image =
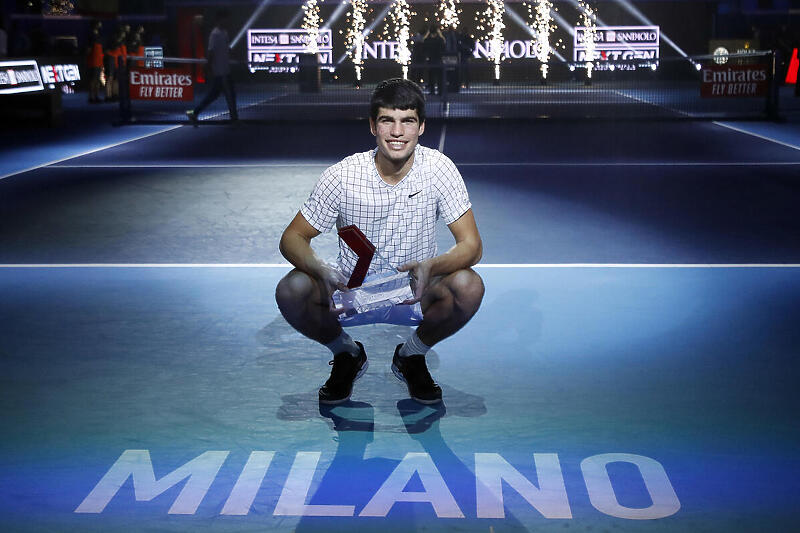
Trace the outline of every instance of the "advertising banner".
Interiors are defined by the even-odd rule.
[[[249,70],[253,72],[263,70],[272,73],[296,72],[299,67],[300,55],[306,53],[309,38],[307,30],[297,29],[249,29],[248,34],[248,45],[247,49]],[[330,29],[320,29],[317,40],[318,50],[319,67],[333,71],[333,60],[332,33]]]
[[[163,69],[131,69],[129,77],[129,93],[131,99],[142,100],[177,101],[193,101],[193,80],[191,74],[180,70]]]
[[[702,70],[701,95],[704,98],[731,98],[754,97],[766,97],[769,84],[768,69],[767,65],[753,64],[755,65],[714,65],[704,66]]]
[[[57,63],[53,64],[40,65],[40,72],[43,82],[53,86],[59,84],[71,83],[80,81],[80,69],[78,65],[73,63]]]
[[[733,54],[739,55],[760,53],[757,39],[726,39],[722,40],[718,39],[709,40],[709,53],[714,56],[714,62],[721,65],[729,63],[728,55]],[[745,63],[744,58],[735,58],[730,61],[734,64],[741,64]]]
[[[641,64],[618,65],[614,68],[625,70],[636,70],[636,66],[650,66],[649,62],[659,60],[660,38],[660,26],[599,26],[595,28],[594,39],[594,52],[593,57],[587,57],[587,28],[580,26],[574,28],[573,60],[577,62],[596,61],[595,70],[606,70],[605,62],[614,62],[643,60]]]
[[[157,46],[159,47],[145,47],[144,50],[145,57],[147,58],[144,63],[144,68],[163,68],[163,47]]]
[[[0,61],[0,94],[13,94],[17,93],[42,91],[44,88],[38,65],[35,60],[17,60],[15,61]]]

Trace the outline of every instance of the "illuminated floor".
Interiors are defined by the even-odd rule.
[[[407,328],[387,326],[354,327],[354,336],[366,344],[371,365],[368,374],[357,383],[351,404],[320,410],[315,389],[327,377],[329,353],[293,332],[277,313],[271,291],[285,268],[83,268],[3,270],[2,275],[5,374],[3,520],[12,530],[63,529],[104,531],[203,528],[226,531],[261,530],[490,530],[580,529],[729,531],[784,530],[798,518],[796,506],[798,377],[796,320],[800,314],[800,280],[795,269],[481,268],[488,290],[482,310],[462,333],[438,345],[430,363],[445,392],[442,408],[423,407],[410,400],[388,368],[394,345],[409,333]],[[657,474],[641,475],[631,463],[614,463],[608,470],[613,490],[587,484],[580,463],[610,453],[643,456],[645,465],[661,465],[681,509],[661,519],[670,501]],[[498,514],[490,497],[476,498],[476,459],[489,463],[481,478],[489,486],[493,467],[507,477],[504,518],[479,518]],[[193,470],[198,488],[175,478],[157,485],[145,475],[151,463],[157,479],[209,451],[221,452]],[[120,472],[142,472],[137,494],[130,480],[120,485],[100,480],[124,454],[143,462]],[[246,461],[265,460],[258,452],[274,452],[266,471],[251,466],[257,480],[231,496]],[[516,492],[526,489],[512,473],[538,484],[533,454],[556,454],[537,456],[539,483],[546,479],[552,492],[532,496],[534,507]],[[300,487],[313,471],[308,495],[291,493],[287,477]],[[290,477],[290,466],[303,458],[307,463]],[[652,520],[630,519],[641,507]],[[393,503],[404,498],[431,500],[427,503]],[[400,486],[379,488],[392,476]],[[307,513],[324,517],[275,516]],[[297,507],[303,503],[338,507]]]
[[[544,124],[520,129],[518,124],[430,124],[424,140],[431,147],[439,142],[462,169],[486,246],[479,272],[488,287],[482,309],[461,333],[437,345],[428,362],[444,390],[444,405],[436,409],[415,404],[389,370],[390,356],[409,328],[369,325],[351,330],[366,346],[371,366],[347,405],[321,410],[315,393],[329,371],[327,351],[295,333],[279,316],[272,293],[284,272],[275,240],[322,168],[344,153],[369,148],[371,137],[350,125],[319,126],[313,151],[287,158],[300,131],[268,127],[175,130],[0,181],[0,360],[2,367],[0,466],[0,529],[7,531],[702,531],[792,531],[798,519],[798,341],[800,289],[796,172],[800,151],[710,124]],[[587,131],[608,141],[593,151],[577,151],[571,138]],[[321,236],[320,252],[330,256],[336,241]],[[251,266],[202,267],[195,264],[225,262]]]

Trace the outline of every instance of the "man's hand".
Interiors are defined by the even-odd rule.
[[[404,272],[411,272],[412,279],[411,283],[414,294],[414,298],[400,303],[405,304],[414,304],[420,301],[427,290],[431,277],[431,269],[432,265],[430,260],[425,260],[421,262],[412,261],[399,267],[397,271]]]
[[[344,275],[335,268],[325,263],[321,263],[315,274],[317,278],[323,282],[330,295],[336,290],[346,291],[349,290],[347,286],[347,280]]]

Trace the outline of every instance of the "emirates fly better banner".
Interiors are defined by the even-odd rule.
[[[701,97],[706,98],[729,98],[752,97],[762,97],[767,94],[769,83],[767,65],[709,65],[702,68]]]
[[[141,100],[176,101],[193,101],[193,82],[192,75],[184,71],[168,69],[134,69],[130,71],[129,82],[130,99]]]

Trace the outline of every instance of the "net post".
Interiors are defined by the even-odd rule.
[[[768,92],[766,106],[766,114],[768,119],[774,121],[779,120],[779,85],[777,73],[777,66],[779,63],[779,50],[772,50],[769,56],[771,60],[771,65],[769,65],[769,79]]]
[[[439,77],[440,83],[439,82],[440,103],[440,107],[443,115],[446,108],[446,104],[448,99],[448,87],[450,80],[448,74],[450,73],[446,67],[444,60],[442,60],[440,65],[441,69]]]
[[[131,107],[129,89],[129,71],[131,60],[125,56],[119,67],[119,116],[121,124],[129,123],[131,119]]]

